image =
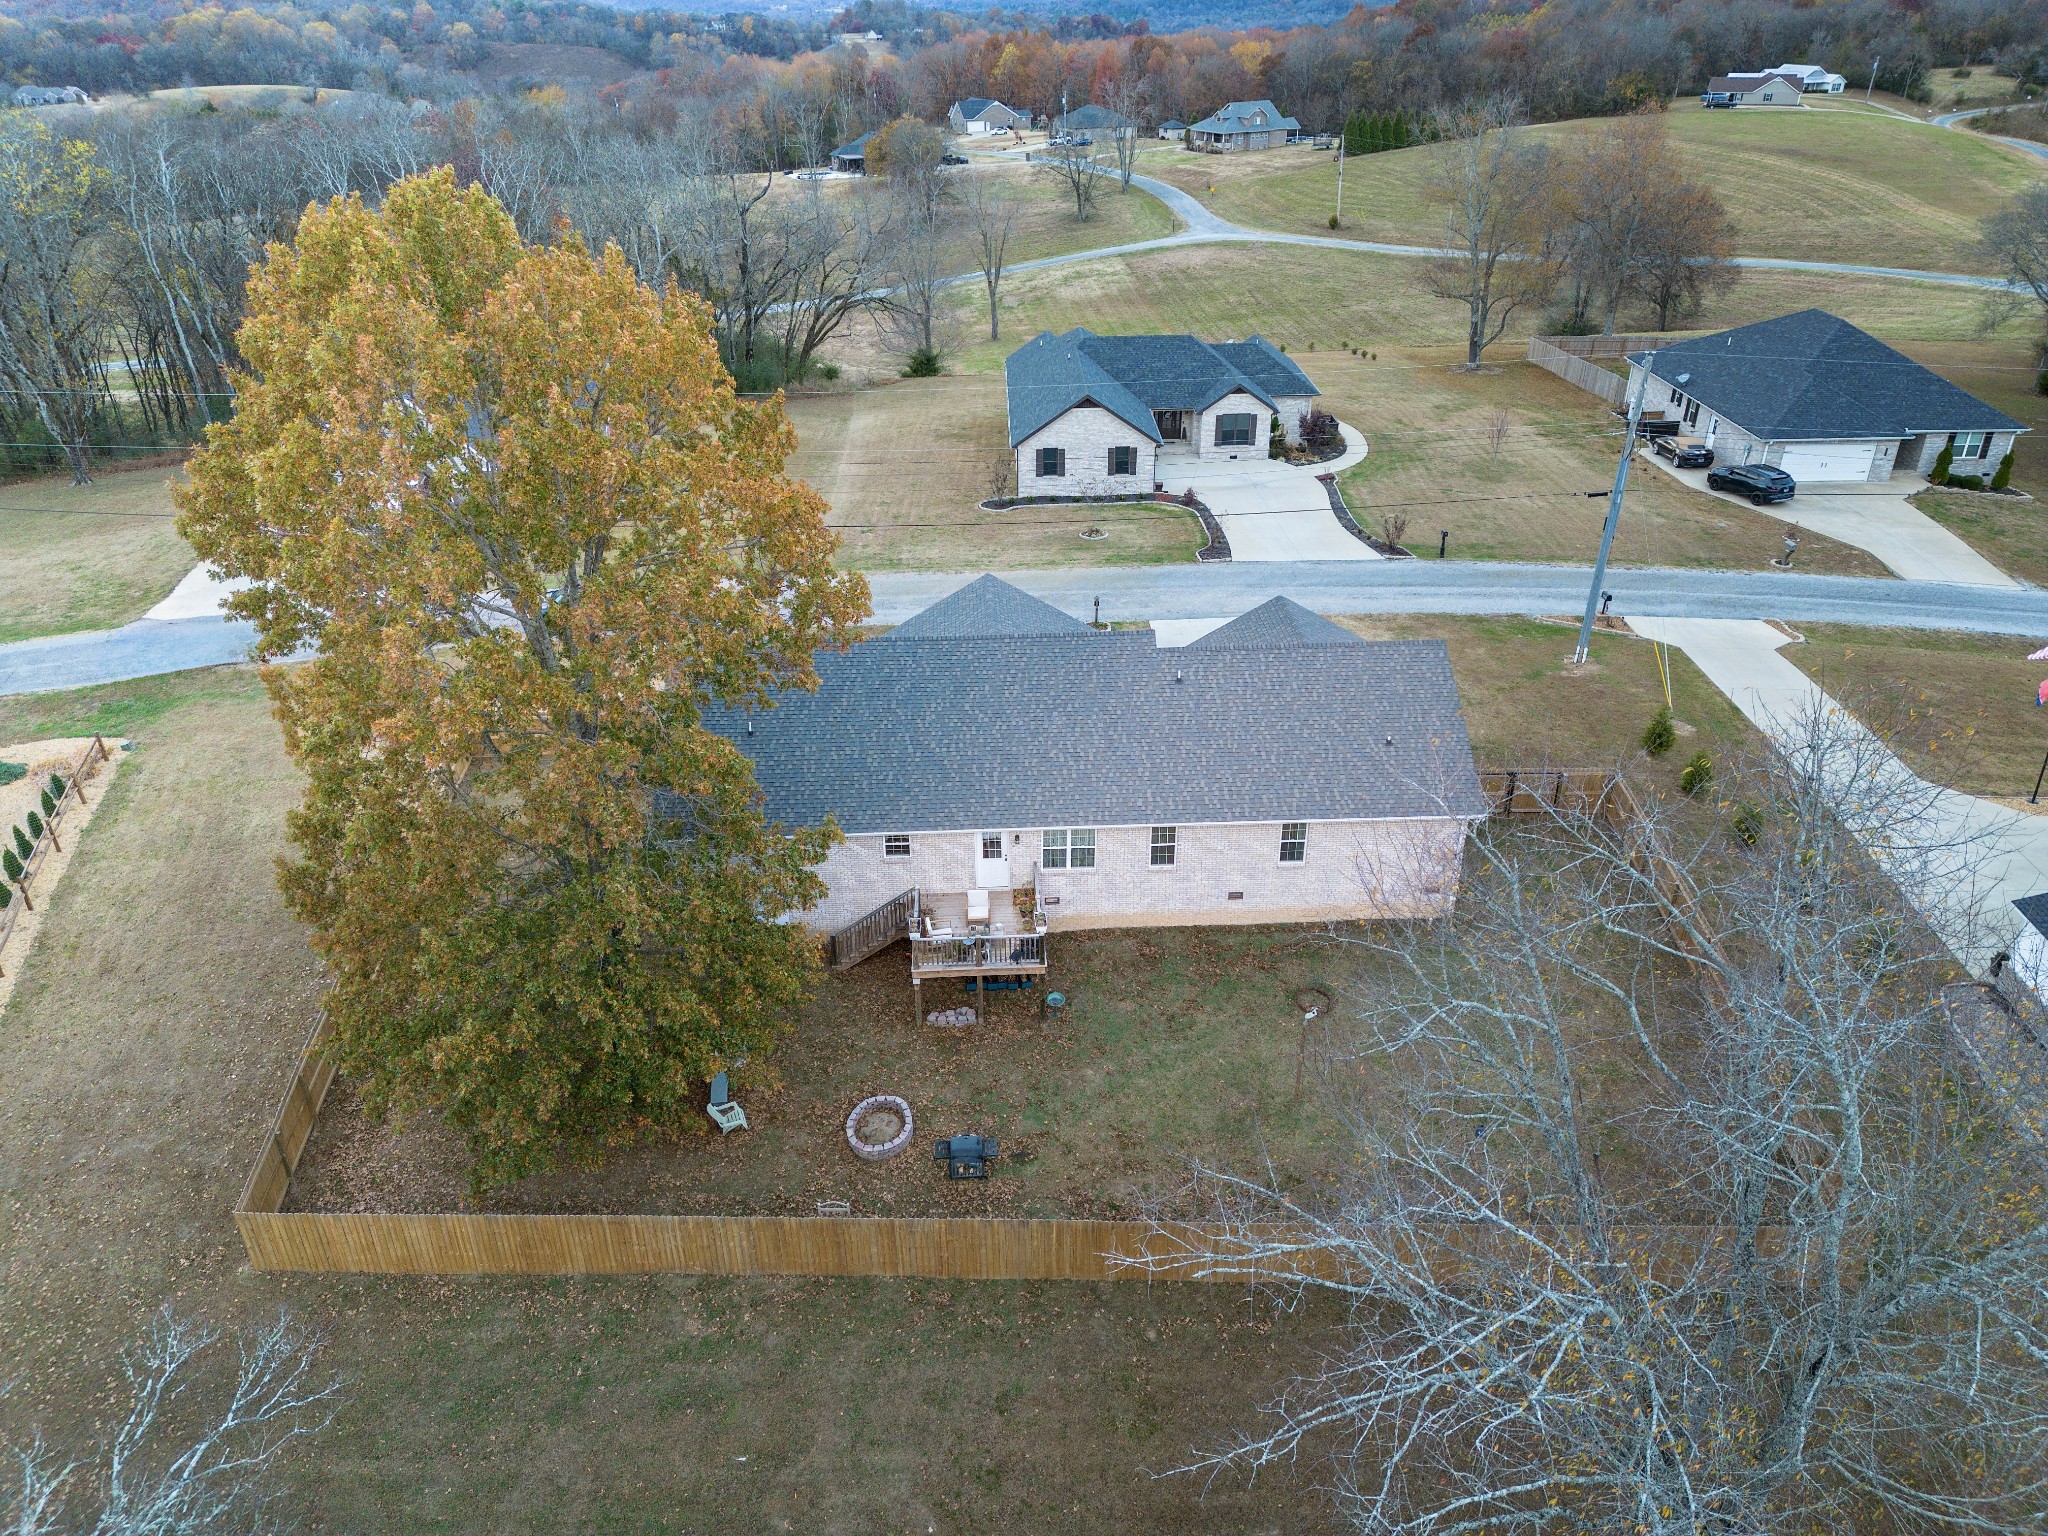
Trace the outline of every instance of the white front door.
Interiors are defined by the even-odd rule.
[[[1008,889],[1011,883],[1006,834],[1000,831],[982,832],[978,837],[974,882],[975,887],[987,889]]]

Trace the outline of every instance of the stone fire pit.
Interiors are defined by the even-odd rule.
[[[872,1096],[859,1102],[847,1117],[844,1129],[848,1143],[857,1156],[870,1161],[882,1161],[896,1156],[910,1144],[914,1129],[911,1108],[903,1098],[887,1094]]]

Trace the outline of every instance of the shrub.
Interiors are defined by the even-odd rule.
[[[12,847],[0,851],[0,869],[4,869],[7,878],[18,883],[24,876],[25,870],[22,860]]]
[[[1945,483],[1952,488],[1967,490],[1980,490],[1984,488],[1985,483],[1982,477],[1974,475],[1963,475],[1959,476],[1950,476]]]
[[[1682,791],[1689,796],[1695,795],[1712,782],[1713,772],[1712,760],[1706,752],[1699,752],[1688,762],[1681,774],[1679,784]]]
[[[942,371],[940,354],[934,347],[919,347],[911,352],[902,373],[905,378],[926,378],[939,376]]]
[[[65,792],[64,780],[59,775],[53,774],[49,778],[47,786],[48,792],[61,800]]]
[[[16,826],[12,830],[14,851],[20,859],[27,859],[34,851],[34,844],[29,837],[20,827]]]
[[[1332,213],[1328,218],[1327,223],[1327,227],[1332,230],[1336,230],[1341,227],[1340,222],[1336,214]]]
[[[1318,409],[1313,409],[1303,413],[1298,429],[1300,440],[1311,448],[1324,449],[1334,446],[1342,440],[1337,420],[1330,412]]]
[[[43,815],[47,817],[56,814],[56,800],[47,788],[41,792],[40,802]]]
[[[0,786],[4,786],[18,781],[27,775],[28,770],[25,764],[4,761],[0,761]]]
[[[2014,460],[2014,453],[2009,450],[2001,459],[1990,481],[1990,488],[1996,491],[2003,491],[2009,489]]]
[[[1761,836],[1762,826],[1759,812],[1751,804],[1737,804],[1731,823],[1731,829],[1735,837],[1746,846],[1754,846]]]
[[[32,810],[27,813],[26,821],[30,837],[35,840],[40,840],[44,834],[45,828],[41,817],[36,811]]]
[[[2048,364],[2044,364],[2037,377],[2036,384],[2037,393],[2048,397]]]
[[[1651,756],[1660,756],[1672,749],[1676,742],[1676,731],[1669,706],[1659,708],[1644,731],[1641,740],[1644,751]]]
[[[1933,484],[1946,484],[1953,461],[1953,449],[1945,445],[1938,455],[1929,478]]]
[[[13,891],[11,887],[0,883],[0,910],[4,910],[10,905],[13,898]]]

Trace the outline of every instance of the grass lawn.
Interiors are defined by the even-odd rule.
[[[2022,799],[2031,790],[2048,744],[2048,711],[2035,706],[2035,690],[2048,670],[2024,659],[2033,645],[2025,640],[1960,633],[1913,632],[1818,624],[1802,626],[1806,644],[1786,647],[1784,653],[1873,729],[1889,737],[1895,750],[1922,775],[1973,794]]]
[[[1970,248],[1977,223],[2016,190],[2048,178],[2048,167],[2025,153],[1973,135],[1846,106],[1809,110],[1710,112],[1681,102],[1667,114],[1670,139],[1685,163],[1730,208],[1740,254],[1812,260],[1845,260],[1937,270],[1981,270]],[[1221,215],[1252,227],[1324,235],[1335,204],[1336,168],[1332,153],[1292,148],[1242,156],[1200,156],[1169,147],[1146,152],[1141,168],[1194,193]],[[1344,231],[1361,239],[1434,244],[1442,238],[1442,220],[1422,200],[1430,150],[1419,148],[1346,160]],[[1553,143],[1603,131],[1604,119],[1536,126],[1531,133]]]
[[[1943,112],[2014,101],[2017,84],[2011,77],[1995,73],[1987,66],[1965,69],[1948,68],[1931,71],[1928,82],[1934,99],[1933,110]]]
[[[173,527],[169,491],[174,475],[160,468],[100,474],[88,487],[73,487],[66,475],[0,484],[0,642],[50,634],[115,626],[138,617],[167,594],[198,560]]]
[[[2034,430],[2018,438],[2012,484],[2037,498],[2032,503],[1999,501],[1985,496],[1929,491],[1914,503],[2012,575],[2037,584],[2048,584],[2048,398],[2034,391],[2038,354],[2029,342],[2016,340],[2002,343],[1967,342],[1906,344],[1900,349]]]
[[[1206,538],[1194,513],[1157,503],[1137,508],[1025,506],[992,513],[977,510],[979,500],[1012,489],[1003,381],[985,376],[913,380],[790,398],[787,407],[800,441],[789,467],[827,497],[846,564],[863,569],[997,569],[1089,564],[1126,565],[1192,560]],[[1082,535],[1097,526],[1108,536],[1097,540]]]
[[[1004,177],[1020,202],[1017,225],[1005,250],[1006,261],[1021,261],[1156,238],[1173,233],[1179,223],[1160,201],[1136,187],[1126,192],[1107,180],[1099,190],[1090,220],[1076,221],[1071,195],[1044,174],[1019,165],[987,167],[977,164],[961,174]],[[971,231],[962,231],[958,260],[959,270],[972,270],[975,262]]]

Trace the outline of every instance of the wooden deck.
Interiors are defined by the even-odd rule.
[[[1035,918],[1026,918],[1019,912],[1013,891],[991,890],[989,923],[970,933],[966,917],[966,892],[919,892],[919,925],[911,937],[911,965],[913,982],[934,975],[1003,975],[1040,974],[1046,970],[1046,937]]]

